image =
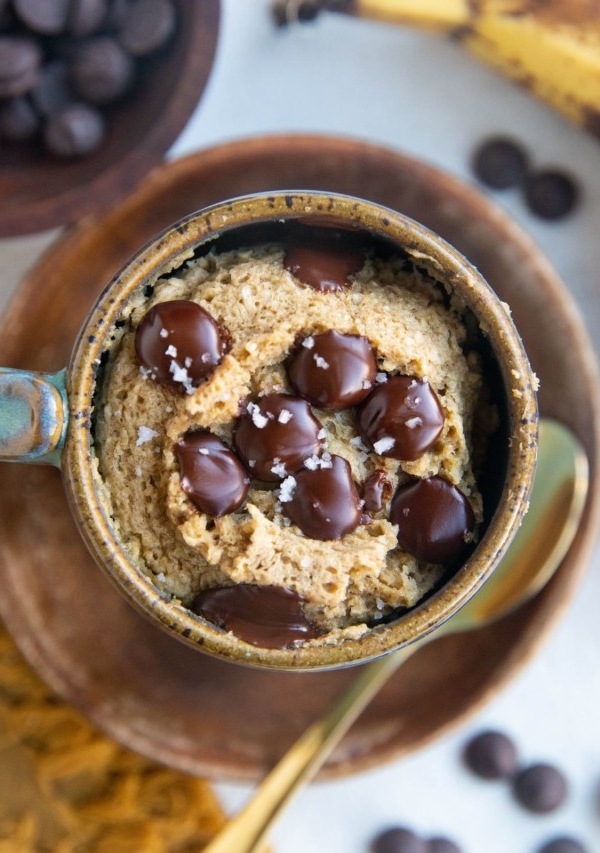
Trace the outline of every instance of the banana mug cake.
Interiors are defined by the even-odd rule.
[[[476,541],[485,512],[477,472],[494,419],[475,339],[460,304],[413,258],[384,246],[377,248],[344,229],[306,227],[288,240],[201,252],[149,286],[121,317],[96,398],[94,441],[104,500],[128,556],[162,593],[246,643],[269,648],[332,643],[360,635],[404,613],[437,589],[456,570]]]

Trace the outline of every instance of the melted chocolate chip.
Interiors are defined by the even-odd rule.
[[[275,482],[299,470],[307,459],[317,456],[321,451],[324,442],[319,436],[322,428],[306,401],[298,397],[284,394],[270,394],[260,398],[257,402],[248,404],[247,411],[238,419],[234,434],[235,447],[243,461],[254,476],[261,480]]]
[[[346,459],[333,455],[326,462],[329,466],[303,470],[294,475],[295,483],[290,499],[283,503],[284,512],[302,531],[308,537],[319,540],[336,540],[351,532],[363,521],[362,504],[356,485],[353,480],[351,468]]]
[[[362,489],[364,509],[368,512],[376,513],[382,511],[384,499],[389,496],[392,486],[384,471],[377,470],[366,479]]]
[[[408,461],[416,460],[433,445],[441,433],[444,423],[444,416],[437,397],[428,383],[409,376],[400,375],[390,377],[387,381],[377,386],[361,407],[358,414],[358,422],[361,435],[368,447],[380,455]]]
[[[289,248],[284,257],[284,266],[295,278],[321,292],[336,292],[350,285],[349,276],[358,273],[363,266],[365,261],[364,251],[345,246],[298,245]]]
[[[288,365],[288,376],[295,390],[314,405],[326,410],[335,411],[345,409],[362,402],[372,389],[375,379],[377,366],[374,351],[368,340],[361,336],[342,334],[334,329],[318,335],[307,337],[297,349]]]
[[[455,486],[440,477],[432,477],[398,487],[391,502],[390,519],[393,523],[398,525],[398,542],[401,548],[418,559],[431,563],[447,563],[458,557],[475,525],[473,510],[466,496]]]
[[[297,641],[312,639],[318,636],[318,632],[306,619],[301,606],[303,598],[290,589],[273,586],[262,586],[251,584],[239,584],[231,587],[207,590],[199,594],[192,603],[191,608],[195,613],[224,629],[233,632],[235,636],[250,644],[266,648],[284,648]]]
[[[152,379],[190,393],[213,372],[228,348],[228,338],[225,331],[208,312],[196,303],[185,300],[158,303],[144,315],[136,331],[135,346],[137,357],[141,365]]]
[[[245,469],[233,451],[217,437],[208,433],[197,432],[186,434],[174,447],[181,473],[181,487],[200,511],[212,516],[221,516],[232,512],[239,508],[245,499],[248,491],[250,479]]]

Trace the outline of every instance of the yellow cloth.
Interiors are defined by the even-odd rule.
[[[94,729],[82,714],[56,697],[27,664],[0,623],[0,853],[198,853],[224,824],[224,816],[208,782],[167,769],[120,746]]]

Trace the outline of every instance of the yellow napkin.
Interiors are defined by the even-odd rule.
[[[124,748],[96,731],[82,714],[55,696],[36,675],[22,657],[4,627],[0,623],[0,853],[198,853],[224,824],[224,816],[208,782],[167,769]]]

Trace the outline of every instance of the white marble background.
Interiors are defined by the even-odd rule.
[[[493,196],[537,242],[550,259],[579,304],[596,347],[600,349],[600,144],[522,91],[476,62],[454,45],[426,35],[390,26],[325,14],[317,23],[287,31],[273,29],[268,12],[269,0],[222,0],[223,18],[216,65],[203,99],[169,155],[173,158],[212,144],[251,135],[282,131],[337,133],[382,143],[417,156],[469,182],[469,155],[475,142],[496,131],[517,136],[529,147],[538,166],[559,165],[574,171],[584,187],[584,201],[575,215],[559,223],[547,224],[528,215],[517,191]],[[415,755],[340,781],[314,784],[295,801],[272,834],[275,853],[366,853],[373,836],[384,826],[401,823],[425,834],[446,834],[460,843],[466,853],[534,853],[543,840],[560,831],[578,835],[593,853],[600,852],[600,560],[597,554],[578,592],[543,648],[508,687],[467,724]],[[474,781],[459,765],[460,747],[471,734],[486,726],[500,727],[516,738],[524,761],[545,760],[559,764],[572,783],[567,804],[557,813],[543,817],[530,816],[513,803],[505,786]],[[0,312],[29,265],[56,236],[56,232],[0,241]],[[216,788],[227,809],[236,810],[252,792],[248,785],[219,784]]]

